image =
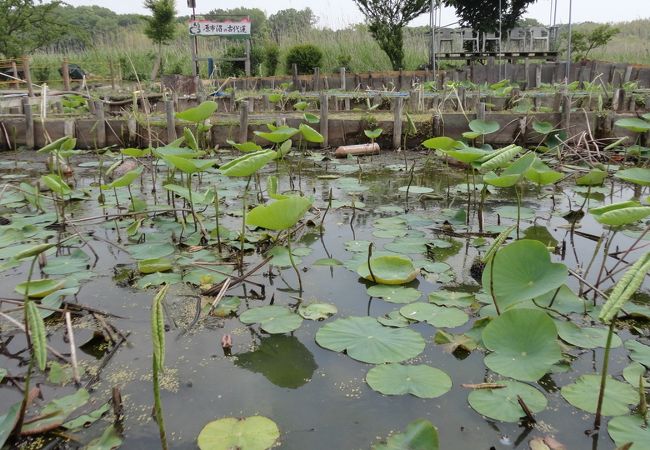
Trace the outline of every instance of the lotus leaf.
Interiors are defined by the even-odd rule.
[[[220,172],[227,176],[247,177],[252,175],[267,164],[269,162],[276,159],[277,155],[275,151],[269,150],[263,150],[245,154],[229,162],[224,164],[219,168]]]
[[[625,118],[615,121],[614,125],[634,132],[641,133],[645,132],[650,131],[650,122],[639,118]]]
[[[445,152],[454,149],[458,145],[457,141],[448,137],[443,136],[437,137],[429,139],[423,142],[422,144],[425,148],[439,150]]]
[[[298,314],[305,319],[310,320],[323,320],[328,318],[337,313],[339,311],[335,305],[328,303],[312,303],[310,304],[300,304],[298,310]]]
[[[308,142],[317,143],[323,143],[324,139],[323,135],[318,132],[308,125],[304,124],[299,124],[299,130],[302,135]]]
[[[231,140],[226,140],[227,144],[240,151],[246,153],[258,151],[262,150],[261,146],[253,142],[237,143]]]
[[[417,276],[418,272],[413,265],[412,261],[408,258],[403,256],[387,256],[375,256],[370,259],[370,266],[372,269],[372,275],[369,269],[368,262],[362,263],[357,269],[357,273],[363,278],[381,284],[394,285],[405,284],[414,280]]]
[[[454,328],[465,324],[469,319],[468,315],[464,312],[456,308],[449,308],[426,303],[419,302],[403,306],[400,310],[400,314],[408,319],[422,322],[426,322],[435,327],[442,328]]]
[[[289,127],[281,127],[276,129],[271,132],[267,132],[255,131],[254,133],[258,136],[272,143],[277,144],[284,142],[291,138],[301,130]]]
[[[284,306],[274,305],[270,305],[250,309],[241,314],[240,321],[247,324],[259,323],[261,328],[269,334],[281,334],[293,331],[301,326],[303,319],[288,308]]]
[[[369,386],[374,390],[386,395],[398,395],[411,394],[417,397],[424,398],[435,398],[444,394],[450,390],[452,386],[452,380],[446,373],[436,368],[425,365],[384,364],[371,368],[366,376],[366,380]]]
[[[650,448],[650,428],[648,428],[643,418],[639,415],[633,415],[629,416],[622,416],[616,417],[610,420],[607,427],[607,431],[616,444],[617,448],[626,448],[629,450],[640,450]],[[629,443],[633,443],[632,447],[624,447]]]
[[[60,289],[64,286],[66,279],[41,279],[39,280],[32,280],[29,282],[22,282],[15,286],[15,291],[24,296],[28,293],[29,297],[36,298],[42,298]]]
[[[256,207],[247,214],[246,219],[247,224],[277,231],[289,229],[299,221],[309,209],[313,203],[313,199],[305,197],[292,196],[285,199],[275,201],[267,205],[260,205]]]
[[[601,375],[591,374],[581,375],[573,384],[565,385],[561,390],[561,395],[572,405],[587,412],[592,413],[596,412],[600,387]],[[638,393],[636,389],[628,384],[616,380],[608,375],[606,384],[602,409],[602,414],[606,416],[618,416],[627,414],[629,411],[629,405],[636,404],[639,399]]]
[[[57,428],[63,424],[68,416],[75,410],[81,407],[87,403],[90,397],[87,389],[81,388],[74,393],[51,401],[42,409],[38,420],[33,420],[28,423],[24,423],[21,432],[24,434],[37,434]]]
[[[171,270],[173,266],[172,261],[166,258],[152,258],[150,259],[144,259],[138,261],[138,268],[139,272],[145,274],[149,274],[157,272],[165,272]]]
[[[556,321],[559,337],[566,342],[577,347],[589,349],[598,348],[604,348],[606,345],[607,335],[608,333],[606,328],[580,327],[571,322],[561,321]],[[619,347],[622,343],[621,339],[615,333],[612,337],[611,348]]]
[[[374,364],[401,362],[416,357],[424,350],[425,342],[421,335],[413,330],[405,329],[396,329],[385,327],[370,317],[348,317],[325,324],[316,332],[316,342],[321,346],[330,350],[338,352],[346,351],[348,356],[359,361]]]
[[[641,220],[650,215],[650,206],[641,206],[641,204],[635,201],[627,201],[590,209],[589,211],[595,218],[600,223],[611,226],[621,226],[631,224],[640,220]]]
[[[613,176],[629,182],[643,186],[650,186],[650,169],[636,167],[638,168],[633,168],[619,171]]]
[[[489,418],[505,422],[518,422],[520,418],[526,416],[518,400],[518,396],[523,400],[533,414],[543,411],[547,405],[547,401],[544,395],[540,391],[533,387],[520,382],[503,380],[498,382],[504,388],[473,390],[468,397],[468,401],[471,407],[480,414]]]
[[[630,340],[625,341],[625,347],[630,353],[630,359],[640,363],[647,367],[650,367],[650,346],[645,345],[633,339],[628,339]]]
[[[492,370],[502,375],[523,381],[536,381],[551,370],[553,365],[561,359],[561,350],[557,340],[557,330],[553,321],[545,312],[529,309],[512,309],[505,312],[490,322],[482,332],[482,337],[485,347],[494,353],[487,355],[484,362]]]
[[[175,113],[177,118],[183,120],[196,123],[202,122],[206,120],[217,110],[218,106],[217,102],[211,101],[204,101],[199,105],[195,107],[189,108],[184,111]]]
[[[234,449],[243,450],[265,450],[273,447],[280,436],[280,432],[274,421],[262,416],[252,416],[243,419],[233,417],[216,420],[207,424],[201,431],[198,437],[198,447],[202,450],[230,450]]]
[[[428,421],[424,419],[418,419],[408,424],[404,433],[398,433],[391,436],[387,439],[385,443],[378,444],[372,447],[372,450],[439,450],[439,441],[437,429]]]
[[[476,119],[469,122],[469,127],[472,131],[481,135],[485,135],[493,133],[499,130],[500,126],[499,126],[498,122],[488,120]]]
[[[384,285],[381,284],[368,287],[366,291],[369,296],[374,297],[378,297],[388,302],[395,303],[409,303],[417,300],[421,297],[422,293],[415,288],[393,285]]]

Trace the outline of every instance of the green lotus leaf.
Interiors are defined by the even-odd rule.
[[[304,118],[306,122],[313,124],[319,123],[320,121],[320,117],[312,113],[305,112],[303,115],[303,119]]]
[[[644,376],[644,385],[647,386],[648,384],[648,380],[645,376],[647,370],[645,366],[638,362],[634,361],[627,366],[623,371],[623,376],[625,380],[634,387],[638,389],[639,383],[639,378]]]
[[[260,307],[252,308],[241,314],[240,321],[246,324],[250,324],[259,323],[261,328],[269,334],[281,334],[293,331],[301,326],[303,319],[288,308],[284,306],[274,305],[269,305]]]
[[[377,321],[384,326],[398,328],[403,328],[409,326],[413,321],[408,320],[397,311],[391,311],[391,312],[382,316],[377,318]]]
[[[641,416],[637,415],[621,416],[611,419],[608,423],[607,430],[609,435],[616,444],[616,448],[626,448],[629,450],[640,450],[650,448],[650,430]],[[633,443],[632,447],[624,447],[629,443]]]
[[[546,135],[550,133],[555,130],[554,126],[550,123],[548,122],[544,122],[534,121],[532,125],[532,127],[537,133],[541,134]]]
[[[311,303],[309,304],[300,304],[298,310],[298,314],[305,319],[310,320],[315,320],[317,321],[326,319],[337,313],[339,311],[335,305],[328,303]]]
[[[485,173],[503,167],[507,166],[511,159],[512,159],[523,150],[520,146],[510,145],[494,151],[487,154],[483,157],[472,162],[472,166]]]
[[[557,329],[552,319],[543,311],[528,309],[511,309],[498,316],[487,325],[482,333],[483,344],[493,353],[486,356],[484,361],[487,367],[499,374],[523,381],[536,381],[550,371],[553,365],[561,359],[561,349],[557,341]]]
[[[16,285],[15,290],[18,293],[24,296],[28,292],[29,297],[34,298],[42,298],[60,289],[64,286],[66,279],[40,279],[38,280],[32,280],[29,282],[23,282]]]
[[[500,175],[496,175],[494,172],[490,172],[484,175],[483,178],[484,183],[500,187],[510,187],[515,185],[523,177],[525,172],[529,169],[536,160],[536,155],[531,152],[519,158],[507,167]]]
[[[366,381],[372,389],[386,395],[401,395],[410,394],[422,398],[436,398],[448,392],[452,386],[452,380],[446,373],[436,368],[425,365],[417,365],[386,364],[374,367],[367,372]]]
[[[289,229],[299,221],[309,209],[313,202],[313,198],[294,196],[284,199],[275,201],[266,205],[260,205],[256,207],[247,214],[246,219],[247,224],[277,231]]]
[[[183,120],[196,123],[202,122],[206,120],[217,110],[218,106],[217,102],[211,101],[204,101],[199,105],[195,107],[189,108],[181,112],[177,112],[176,115],[177,118]]]
[[[439,450],[439,441],[437,429],[428,421],[424,419],[418,419],[408,424],[404,433],[396,433],[389,437],[385,442],[373,446],[371,450]]]
[[[385,327],[371,317],[348,317],[325,324],[316,332],[316,341],[320,346],[333,351],[340,352],[346,351],[351,358],[359,361],[373,364],[392,363],[401,362],[416,357],[424,350],[425,342],[420,334],[410,329],[396,329]]]
[[[504,188],[513,186],[521,179],[521,175],[517,174],[506,174],[498,175],[494,172],[487,172],[483,177],[483,182],[487,184],[492,186]]]
[[[245,154],[229,162],[222,165],[219,169],[221,173],[227,176],[247,177],[252,175],[263,167],[269,162],[276,159],[277,155],[275,151],[269,150],[262,150]]]
[[[642,364],[647,367],[650,367],[650,346],[645,345],[633,339],[628,339],[630,340],[625,341],[625,347],[630,353],[629,357],[634,361],[638,362]]]
[[[463,308],[470,307],[476,303],[476,300],[474,294],[467,292],[442,290],[440,291],[436,291],[429,294],[429,302],[441,306]]]
[[[145,167],[141,166],[126,173],[122,176],[116,179],[109,184],[105,185],[101,185],[101,190],[106,190],[128,186],[135,181],[142,173]]]
[[[630,131],[640,133],[644,133],[650,130],[650,122],[639,118],[625,118],[615,121],[614,125],[619,127],[624,128]]]
[[[151,287],[159,286],[164,284],[171,285],[178,283],[182,281],[182,277],[180,273],[166,272],[154,272],[154,273],[146,275],[137,281],[136,286],[140,289],[145,289]]]
[[[564,178],[564,174],[560,172],[553,170],[541,161],[538,158],[529,169],[524,174],[525,178],[541,186],[553,184]]]
[[[400,314],[410,320],[414,320],[420,322],[425,322],[435,327],[442,328],[454,328],[465,324],[469,319],[468,315],[464,312],[456,308],[450,308],[438,306],[428,303],[417,302],[403,306],[400,310]]]
[[[376,139],[382,134],[383,130],[384,129],[378,128],[371,130],[364,130],[364,134],[370,139]]]
[[[393,256],[386,255],[384,256],[375,256],[370,259],[370,265],[372,269],[372,275],[369,269],[367,261],[358,266],[357,272],[361,277],[379,284],[396,285],[409,283],[417,277],[418,273],[410,259],[406,257],[397,255]]]
[[[332,258],[320,258],[312,263],[312,265],[319,266],[339,266],[343,264],[340,260]]]
[[[561,394],[571,405],[590,413],[595,413],[597,408],[598,398],[600,389],[601,375],[591,374],[587,374],[579,377],[574,383],[562,387]],[[614,379],[608,374],[606,384],[604,398],[602,406],[602,414],[606,416],[619,416],[629,413],[629,406],[637,403],[639,399],[638,392],[635,388],[627,384]]]
[[[115,449],[120,447],[123,441],[114,425],[109,425],[103,432],[100,436],[94,439],[87,444],[86,450],[110,450]]]
[[[489,120],[475,119],[469,122],[469,127],[472,131],[481,135],[485,135],[493,133],[499,130],[500,126],[499,126],[498,122]]]
[[[607,176],[607,172],[599,169],[593,169],[585,175],[581,177],[577,178],[576,183],[579,186],[598,186],[602,185],[604,181]]]
[[[165,147],[160,147],[153,150],[154,155],[162,159],[165,156],[175,156],[185,158],[199,158],[207,153],[203,151],[196,151],[191,148],[185,147],[175,147],[170,145]]]
[[[150,259],[144,259],[138,261],[138,269],[140,273],[145,274],[149,274],[157,272],[165,272],[171,270],[173,266],[172,261],[166,258],[152,258]]]
[[[318,143],[324,143],[324,138],[322,134],[318,132],[308,125],[301,123],[299,126],[299,130],[302,135],[307,142]]]
[[[262,150],[261,146],[253,142],[237,143],[231,140],[226,140],[227,144],[236,149],[242,152],[246,153],[258,151]]]
[[[559,336],[562,340],[577,347],[589,349],[605,347],[608,333],[606,328],[580,327],[571,322],[563,321],[555,321],[557,327]],[[614,348],[619,347],[622,343],[620,337],[613,333],[611,347]]]
[[[159,258],[173,254],[175,250],[174,246],[168,243],[146,243],[142,244],[131,245],[126,248],[133,259],[140,260]]]
[[[605,225],[614,226],[621,226],[631,224],[643,219],[650,215],[650,206],[643,206],[639,203],[634,201],[627,201],[590,209],[588,210],[597,221]]]
[[[398,188],[398,191],[403,192],[408,192],[414,194],[425,194],[430,193],[435,191],[431,188],[422,186],[413,186],[415,185],[410,186],[406,185],[408,186],[402,186]]]
[[[486,151],[478,148],[472,147],[466,147],[456,150],[457,149],[452,149],[444,151],[445,154],[461,162],[468,164],[477,160],[487,155],[489,153]]]
[[[69,136],[64,136],[52,142],[39,149],[36,153],[45,153],[53,151],[60,150],[66,142],[73,141],[76,145],[76,139]],[[74,149],[74,143],[72,147]]]
[[[58,175],[54,174],[49,174],[41,176],[41,181],[51,190],[55,193],[59,195],[69,195],[72,191],[65,181]]]
[[[74,393],[60,398],[54,399],[44,406],[39,415],[39,419],[24,424],[20,432],[24,434],[39,434],[44,430],[51,430],[57,428],[62,425],[70,414],[87,403],[90,398],[88,391],[83,387]]]
[[[633,168],[619,171],[613,175],[616,177],[629,182],[643,186],[650,186],[650,169],[636,167],[638,168]]]
[[[409,303],[417,300],[421,297],[422,293],[414,288],[395,285],[378,284],[368,287],[366,291],[369,296],[374,297],[378,297],[388,302],[395,303]]]
[[[518,422],[520,418],[526,416],[518,400],[518,396],[522,399],[533,414],[543,411],[547,405],[547,401],[543,393],[533,387],[520,382],[502,380],[497,383],[506,387],[494,389],[481,389],[470,392],[468,399],[470,406],[478,413],[489,418],[504,422]]]
[[[245,418],[236,418],[232,417],[216,420],[207,424],[201,431],[198,437],[198,447],[202,450],[230,450],[234,449],[243,450],[265,450],[274,447],[280,436],[280,432],[274,421],[262,416],[253,416]]]
[[[300,130],[294,128],[288,127],[281,127],[269,132],[255,131],[254,133],[258,136],[272,143],[277,144],[284,142],[296,135]]]
[[[208,160],[188,158],[171,155],[166,155],[162,157],[167,164],[188,174],[204,171],[218,163],[218,160]]]
[[[88,265],[88,260],[84,252],[80,252],[80,254],[75,254],[68,256],[61,256],[48,260],[47,264],[43,269],[43,273],[50,275],[69,275],[85,271]]]
[[[127,149],[121,149],[120,151],[123,155],[138,158],[149,156],[151,153],[151,149],[149,148],[145,149],[129,148],[125,148]]]
[[[493,292],[497,302],[502,311],[518,302],[534,298],[542,295],[561,286],[567,281],[568,271],[564,264],[551,262],[550,255],[545,245],[537,241],[531,240],[520,240],[501,248],[485,267],[482,277],[482,283],[486,292]]]
[[[446,152],[455,148],[459,143],[455,140],[444,136],[439,137],[431,138],[421,143],[425,148],[438,150]]]

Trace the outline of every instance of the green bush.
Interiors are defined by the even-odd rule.
[[[266,46],[265,51],[266,55],[265,56],[266,76],[272,76],[276,74],[277,68],[280,58],[280,51],[278,46],[274,44],[270,44]]]
[[[292,70],[292,65],[296,63],[299,74],[305,74],[312,73],[315,67],[321,67],[321,62],[323,55],[320,49],[315,46],[310,44],[298,45],[290,48],[286,57],[286,67],[287,73],[291,74]]]
[[[236,77],[241,77],[245,76],[245,61],[224,61],[222,62],[217,62],[220,66],[220,76],[225,77],[231,76]],[[262,47],[258,45],[253,45],[251,49],[251,75],[255,76],[259,75],[260,66],[264,56],[264,51]],[[245,50],[243,44],[240,45],[233,45],[227,48],[227,49],[223,56],[225,58],[245,57]]]

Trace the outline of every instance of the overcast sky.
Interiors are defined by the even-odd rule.
[[[301,9],[309,6],[319,18],[319,25],[334,28],[341,28],[353,23],[362,22],[363,17],[352,0],[278,0],[271,2],[267,0],[249,0],[245,1],[223,0],[197,0],[197,13],[206,12],[215,8],[222,8],[226,9],[242,6],[260,8],[270,15],[278,10],[290,8]],[[573,0],[573,22],[591,21],[598,22],[626,21],[643,18],[650,18],[650,0]],[[146,13],[141,1],[135,0],[126,1],[106,0],[65,0],[72,5],[98,5],[106,7],[120,13],[134,12],[139,13]],[[530,6],[525,17],[533,17],[544,23],[549,23],[552,0],[539,0],[534,4]],[[557,23],[568,23],[569,0],[557,0]],[[443,9],[442,25],[456,21],[452,8]],[[189,13],[186,0],[176,0],[177,9],[182,16]],[[415,20],[412,25],[422,25],[428,23],[426,15]]]

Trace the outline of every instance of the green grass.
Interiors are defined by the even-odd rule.
[[[134,81],[134,68],[142,81],[148,80],[155,57],[155,48],[139,28],[128,28],[118,36],[98,42],[90,49],[60,53],[41,52],[34,55],[32,65],[36,82],[49,80],[50,84],[60,82],[58,69],[64,56],[68,56],[70,62],[78,64],[98,78],[108,80],[111,72],[109,61],[112,61],[114,77]],[[281,75],[285,72],[284,57],[291,46],[301,44],[314,44],[323,51],[322,73],[334,72],[338,69],[341,56],[350,56],[350,68],[353,72],[384,71],[391,70],[389,60],[362,24],[337,31],[315,28],[291,35],[284,35],[278,43],[280,50],[280,62],[276,75]],[[621,31],[607,46],[590,53],[591,58],[600,60],[636,64],[650,64],[650,18],[615,24]],[[174,73],[191,74],[190,39],[185,34],[185,27],[180,25],[177,40],[164,48],[163,61],[163,73]],[[428,39],[422,28],[408,29],[405,33],[405,70],[414,70],[428,62]],[[234,41],[216,38],[203,38],[199,40],[200,54],[219,58]],[[269,75],[262,63],[258,68],[261,75]],[[576,29],[591,27],[595,24],[579,24]],[[201,68],[203,77],[208,74],[205,62]]]

